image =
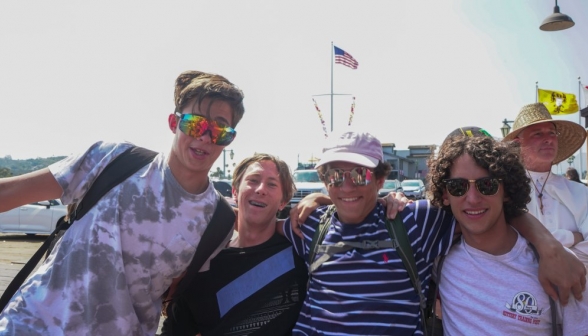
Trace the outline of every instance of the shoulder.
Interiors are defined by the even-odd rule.
[[[308,226],[314,228],[318,225],[322,218],[327,215],[327,211],[329,208],[329,206],[320,206],[312,212],[310,214],[304,223],[303,226]]]
[[[404,219],[411,218],[418,222],[426,221],[428,217],[432,216],[446,215],[446,211],[440,208],[436,207],[431,204],[429,200],[418,200],[414,202],[409,204],[405,208],[401,213]]]

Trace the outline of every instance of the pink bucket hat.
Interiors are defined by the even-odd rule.
[[[380,141],[372,135],[366,132],[358,132],[346,131],[340,136],[332,139],[329,143],[323,150],[323,154],[316,167],[324,165],[331,162],[340,161],[353,163],[362,166],[370,168],[375,168],[379,163],[383,161],[383,151]]]

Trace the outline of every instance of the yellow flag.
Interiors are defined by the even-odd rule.
[[[551,115],[558,115],[571,114],[577,112],[579,109],[577,101],[575,95],[558,91],[555,91],[538,89],[538,100],[544,104],[547,108]]]

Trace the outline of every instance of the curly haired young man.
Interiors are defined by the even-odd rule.
[[[521,162],[518,145],[498,142],[490,137],[470,137],[456,136],[445,140],[437,156],[429,161],[429,185],[432,198],[431,203],[452,212],[461,229],[462,235],[460,240],[452,246],[444,261],[438,284],[443,305],[443,325],[446,334],[496,335],[501,334],[550,335],[553,323],[557,324],[564,335],[585,335],[588,331],[588,322],[584,319],[588,314],[588,302],[573,299],[565,306],[557,305],[557,321],[552,321],[549,297],[543,290],[538,278],[538,263],[531,246],[509,223],[515,217],[527,211],[526,206],[530,199],[529,179]]]

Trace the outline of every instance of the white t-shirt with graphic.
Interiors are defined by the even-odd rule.
[[[538,281],[538,263],[529,243],[519,234],[516,244],[507,254],[495,256],[476,249],[466,244],[463,239],[452,247],[443,264],[439,286],[442,304],[444,335],[551,335],[551,312],[549,298]],[[564,308],[557,303],[557,322],[563,329],[563,335],[588,335],[588,296],[585,290],[583,300],[579,302],[572,297]]]
[[[74,223],[44,263],[23,285],[0,316],[0,335],[154,335],[157,330],[161,309],[161,297],[175,277],[180,276],[190,263],[202,235],[215,210],[218,198],[211,182],[204,193],[197,195],[186,192],[172,175],[164,154],[159,153],[153,161],[110,191],[82,218]],[[69,157],[49,167],[64,191],[61,199],[65,205],[80,201],[96,178],[110,162],[132,145],[98,142],[82,154]]]

